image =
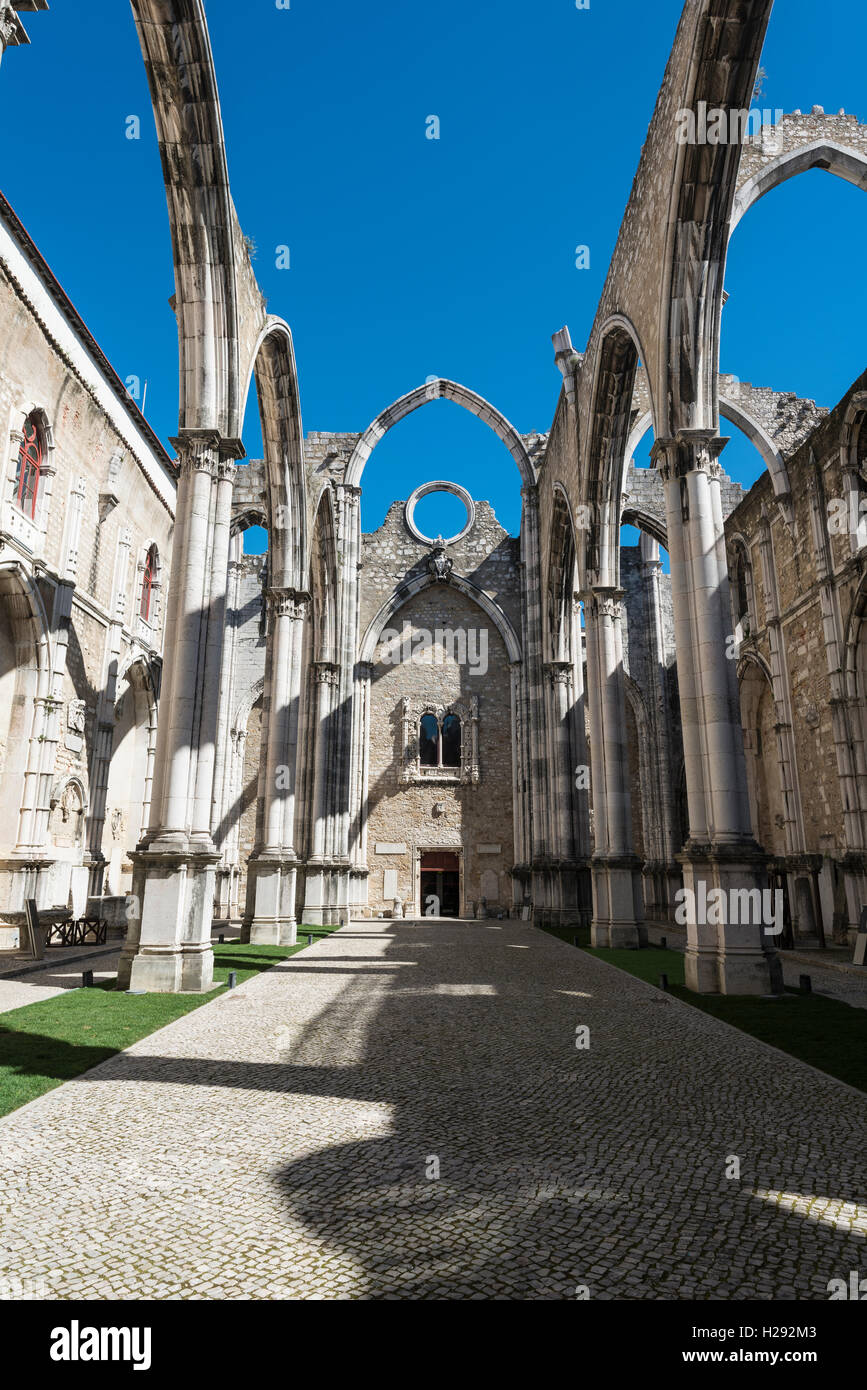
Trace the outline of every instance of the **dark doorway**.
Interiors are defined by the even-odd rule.
[[[423,915],[438,915],[446,917],[458,917],[460,912],[460,867],[459,854],[441,851],[422,853],[420,866],[421,888],[421,911]],[[438,905],[438,913],[430,911]],[[438,902],[430,903],[430,898],[435,898]]]

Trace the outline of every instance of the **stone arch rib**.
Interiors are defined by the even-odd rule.
[[[167,199],[173,249],[180,362],[179,428],[215,430],[228,437],[238,437],[240,425],[239,343],[242,313],[262,316],[262,303],[231,199],[219,98],[203,0],[131,0],[152,100]]]
[[[486,423],[502,441],[512,456],[519,470],[523,485],[530,486],[536,482],[536,471],[523,439],[511,423],[485,399],[458,383],[440,377],[416,388],[391,404],[368,426],[356,444],[346,469],[346,482],[358,487],[365,466],[375,446],[390,429],[405,417],[432,400],[445,399],[463,407]]]
[[[768,193],[790,179],[813,169],[823,170],[862,189],[867,189],[867,153],[859,149],[847,146],[840,141],[823,136],[784,150],[768,164],[754,173],[749,173],[750,165],[746,160],[741,163],[746,176],[739,184],[733,205],[730,223],[730,235],[752,206]],[[859,134],[867,135],[867,128],[858,127]],[[778,129],[785,127],[785,120]]]
[[[390,621],[409,600],[440,581],[430,574],[423,574],[415,577],[412,581],[399,585],[386,600],[372,620],[361,642],[359,652],[359,663],[364,664],[372,663],[377,643],[383,630]],[[497,628],[505,644],[510,664],[521,661],[521,648],[519,639],[508,617],[488,595],[469,580],[452,572],[447,585],[462,593],[486,613]]]
[[[271,316],[262,327],[245,380],[245,401],[254,375],[258,397],[263,444],[266,494],[268,513],[270,584],[282,588],[300,588],[307,563],[307,514],[303,435],[298,378],[291,331],[286,321]]]
[[[618,577],[619,533],[622,490],[634,388],[639,359],[639,347],[629,325],[618,319],[611,323],[601,340],[597,360],[588,433],[589,455],[585,472],[584,502],[587,508],[587,526],[581,530],[579,569],[582,582],[616,585]]]

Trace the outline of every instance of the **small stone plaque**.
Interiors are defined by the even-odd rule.
[[[407,853],[407,843],[377,842],[375,846],[375,854],[391,854],[402,855]]]
[[[500,854],[502,851],[502,846],[499,844],[479,844],[476,851],[480,854]]]

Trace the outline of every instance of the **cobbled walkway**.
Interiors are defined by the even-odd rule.
[[[355,923],[0,1122],[0,1292],[11,1298],[468,1298],[575,1299],[584,1286],[591,1299],[827,1299],[829,1280],[867,1269],[863,1152],[867,1101],[852,1090],[526,924],[429,921]],[[575,1048],[580,1026],[589,1027],[589,1049]]]

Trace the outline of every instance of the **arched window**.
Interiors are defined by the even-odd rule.
[[[441,725],[435,714],[427,713],[421,717],[419,724],[419,766],[423,768],[459,768],[461,764],[461,722],[458,716],[450,713],[444,717]]]
[[[143,620],[150,621],[153,595],[153,589],[156,577],[157,561],[157,554],[156,547],[152,545],[148,550],[145,558],[140,601],[140,615]]]
[[[441,735],[441,766],[446,767],[459,767],[461,762],[461,727],[460,720],[455,714],[448,714],[443,721]]]
[[[16,501],[18,506],[31,517],[35,517],[40,476],[44,454],[44,442],[42,428],[35,415],[30,415],[25,422],[23,428],[23,438],[19,448],[16,479]]]
[[[746,561],[743,552],[739,549],[737,554],[736,571],[736,590],[737,616],[739,623],[749,619],[749,601],[747,583],[747,574]]]
[[[436,717],[432,714],[426,714],[420,719],[419,734],[419,762],[421,767],[437,767],[439,763],[439,726]]]

